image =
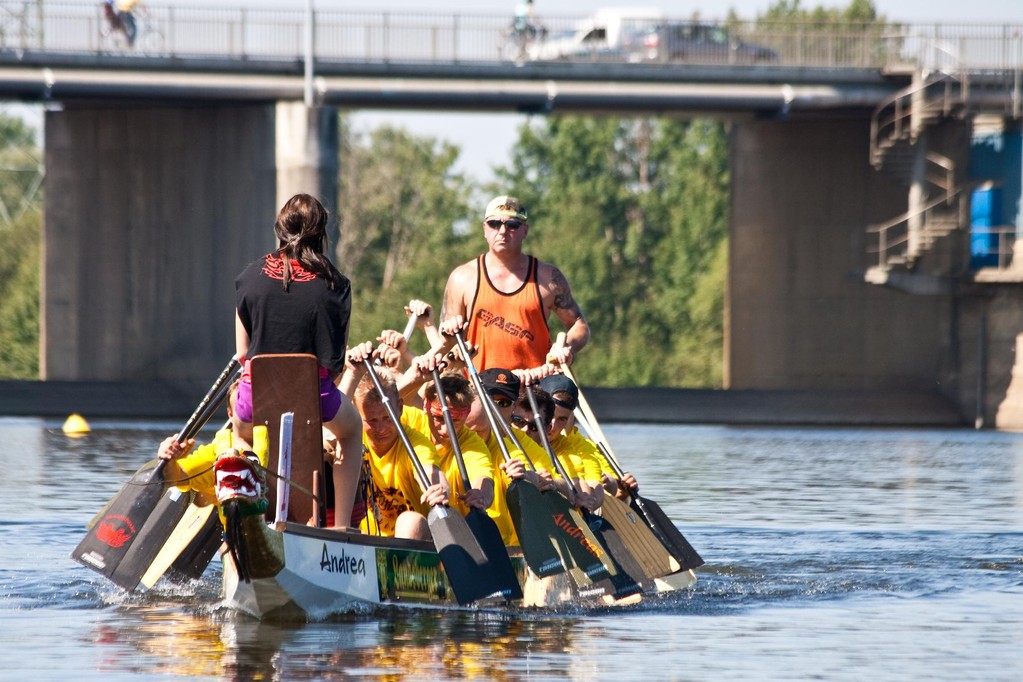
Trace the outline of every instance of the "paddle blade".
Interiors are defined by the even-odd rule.
[[[193,501],[188,507],[178,524],[151,563],[140,581],[143,586],[150,589],[166,573],[169,580],[179,582],[200,577],[222,542],[222,531],[215,505],[198,505]]]
[[[542,495],[534,485],[518,480],[513,480],[507,489],[506,498],[511,518],[527,564],[533,573],[542,578],[561,573],[567,570],[566,564],[558,550],[557,536],[562,532],[555,524]]]
[[[642,514],[651,528],[669,551],[677,560],[681,566],[681,570],[687,570],[699,567],[705,563],[702,558],[690,544],[671,520],[653,500],[634,495],[632,506],[635,510]]]
[[[636,559],[628,549],[615,528],[605,519],[583,512],[583,518],[589,525],[595,536],[606,550],[617,570],[608,578],[614,587],[614,596],[619,599],[641,593],[640,581],[644,578],[642,569]]]
[[[496,582],[500,587],[501,594],[506,600],[521,599],[523,595],[518,579],[497,525],[487,513],[475,508],[470,508],[469,513],[465,517],[467,524],[486,556],[490,571],[492,571]]]
[[[429,513],[428,520],[434,544],[439,554],[446,574],[459,604],[465,605],[487,597],[499,595],[502,587],[495,578],[493,572],[486,569],[488,562],[487,558],[464,518],[449,508],[437,506]]]
[[[652,584],[652,580],[679,571],[681,566],[671,555],[647,525],[643,517],[623,501],[611,495],[606,495],[600,510],[601,516],[611,524],[617,532],[629,553],[635,558],[645,583]]]
[[[146,568],[142,567],[135,578],[121,574],[115,579],[115,574],[128,553],[135,546],[153,512],[165,497],[163,467],[161,462],[156,467],[140,469],[114,497],[71,554],[71,558],[96,571],[127,589],[134,589]],[[187,496],[174,489],[168,495],[176,494],[183,502],[178,509],[164,502],[164,511],[174,517],[167,532],[173,529],[188,503]]]
[[[145,521],[139,533],[113,573],[109,576],[110,580],[125,589],[130,591],[136,588],[164,545],[171,536],[187,509],[191,499],[191,494],[182,492],[174,487],[168,487]]]
[[[541,493],[546,510],[558,531],[555,537],[562,556],[575,567],[580,569],[588,579],[595,582],[611,576],[617,571],[600,542],[582,520],[577,510],[561,495],[556,492]]]
[[[192,540],[180,554],[170,567],[168,577],[174,580],[191,580],[201,577],[223,543],[223,527],[214,507],[205,522]]]

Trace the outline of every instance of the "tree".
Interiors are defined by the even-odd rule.
[[[471,218],[466,199],[470,190],[464,178],[453,170],[459,151],[456,146],[427,137],[417,137],[395,127],[380,127],[365,137],[356,134],[342,116],[340,197],[341,231],[337,249],[337,265],[353,282],[353,311],[350,336],[353,343],[376,338],[382,329],[404,327],[402,307],[412,298],[421,298],[439,307],[446,275],[455,265],[471,257],[475,246],[459,230]]]
[[[595,335],[577,367],[580,380],[597,385],[720,385],[723,327],[721,315],[711,321],[715,310],[722,311],[725,269],[714,267],[727,236],[727,148],[724,126],[710,121],[678,121],[565,116],[522,127],[509,166],[498,171],[505,188],[523,199],[532,214],[528,250],[564,271]],[[676,353],[707,342],[714,346],[679,363]]]
[[[884,16],[879,14],[872,0],[852,0],[846,8],[827,8],[820,6],[810,9],[801,9],[799,0],[778,0],[764,14],[758,16],[756,23],[757,41],[776,49],[783,59],[801,62],[809,60],[820,65],[836,64],[874,66],[887,55],[901,47],[886,37],[898,32],[899,24],[889,24]]]
[[[0,114],[0,187],[0,240],[6,247],[0,251],[0,377],[10,379],[37,379],[39,370],[39,300],[41,215],[40,190],[42,180],[41,155],[35,141],[35,132],[21,119]]]

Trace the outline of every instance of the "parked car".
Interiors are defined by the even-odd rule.
[[[664,22],[646,31],[636,32],[627,38],[626,53],[631,62],[656,61],[683,61],[697,63],[730,63],[747,64],[778,60],[778,54],[775,50],[743,41],[730,35],[726,27],[700,22]]]

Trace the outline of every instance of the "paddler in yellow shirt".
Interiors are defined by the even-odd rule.
[[[158,458],[168,460],[165,470],[166,481],[179,483],[178,488],[186,490],[190,488],[211,501],[216,501],[216,477],[214,465],[219,456],[233,450],[239,453],[250,453],[257,458],[260,466],[266,468],[268,461],[269,442],[267,428],[263,425],[254,427],[252,423],[241,421],[235,409],[239,379],[230,386],[228,393],[227,410],[231,425],[217,431],[212,442],[192,450],[195,445],[194,438],[181,442],[176,434],[165,438],[158,448]],[[218,503],[222,523],[224,519]]]
[[[436,449],[425,435],[406,425],[401,425],[430,480],[430,485],[424,493],[409,455],[401,441],[398,430],[371,378],[367,375],[364,360],[372,356],[372,345],[368,342],[349,349],[346,355],[346,368],[340,387],[343,393],[351,397],[362,418],[365,455],[371,481],[366,517],[360,524],[360,530],[370,534],[425,540],[431,539],[427,516],[432,505],[448,503],[448,484],[443,472],[434,465],[437,455]],[[373,368],[396,415],[401,415],[403,406],[392,369],[381,366]]]
[[[468,380],[463,374],[448,371],[440,377],[463,457],[471,488],[467,491],[459,471],[454,451],[451,447],[442,407],[437,396],[437,391],[432,381],[424,385],[424,409],[405,405],[402,415],[402,422],[428,436],[436,448],[438,457],[434,464],[444,473],[449,485],[451,505],[465,515],[471,506],[486,512],[493,504],[495,492],[495,473],[488,449],[482,439],[465,424],[475,397]],[[433,356],[422,356],[414,361],[421,374],[431,373],[434,366],[444,365],[445,361],[440,354]]]
[[[552,476],[548,469],[553,467],[545,452],[529,438],[520,439],[525,455],[510,438],[504,437],[504,445],[513,459],[506,463],[496,434],[493,430],[484,410],[480,396],[475,397],[465,424],[479,435],[487,447],[495,473],[499,470],[504,473],[495,480],[495,501],[487,511],[494,520],[507,546],[517,546],[519,543],[507,504],[506,489],[512,479],[525,478],[542,490],[553,488]],[[509,370],[498,368],[490,368],[479,373],[480,380],[492,399],[501,419],[508,421],[521,386],[519,378]],[[525,460],[526,455],[538,471],[527,471]]]

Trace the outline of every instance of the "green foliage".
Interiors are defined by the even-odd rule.
[[[717,266],[727,236],[728,156],[725,127],[712,121],[635,120],[566,116],[523,127],[509,166],[498,171],[507,191],[521,197],[531,211],[531,229],[526,249],[562,269],[594,333],[576,368],[580,381],[596,385],[720,386],[725,269]]]
[[[0,379],[37,379],[39,371],[39,305],[41,212],[39,204],[39,190],[42,178],[39,150],[36,146],[34,131],[21,119],[0,114],[0,226],[0,240],[5,246],[0,252]]]
[[[479,225],[481,204],[494,193],[516,193],[531,210],[531,229],[526,248],[564,271],[593,330],[593,339],[576,366],[580,380],[591,385],[721,386],[724,295],[727,270],[728,156],[726,129],[718,122],[565,116],[524,125],[507,166],[498,170],[499,184],[482,195],[454,170],[459,150],[453,145],[388,127],[357,136],[342,117],[340,212],[342,220],[336,261],[355,286],[351,342],[375,338],[383,328],[403,328],[402,305],[417,297],[439,306],[448,273],[486,249]],[[7,247],[0,253],[0,378],[34,378],[38,375],[40,214],[37,202],[39,174],[27,172],[38,155],[30,131],[19,121],[0,118],[0,158],[27,170],[0,178],[0,236]],[[415,349],[426,350],[421,336]]]
[[[887,54],[896,54],[901,47],[898,41],[886,36],[897,33],[898,25],[888,23],[886,18],[878,13],[873,0],[853,0],[844,8],[817,6],[811,10],[800,7],[800,0],[778,0],[763,14],[758,17],[754,31],[758,42],[776,49],[783,59],[808,60],[823,63],[874,65]]]
[[[39,372],[39,310],[40,232],[41,214],[37,211],[23,213],[14,223],[0,226],[0,241],[6,245],[0,252],[0,379],[37,379]]]
[[[404,130],[387,127],[377,128],[365,139],[356,135],[342,117],[340,197],[341,231],[337,252],[338,267],[353,280],[353,312],[350,334],[352,344],[377,337],[383,328],[404,328],[403,306],[414,297],[433,304],[438,313],[444,285],[449,271],[478,252],[480,246],[456,228],[466,225],[471,215],[466,198],[469,191],[465,180],[452,169],[459,151],[453,145],[411,135]]]

